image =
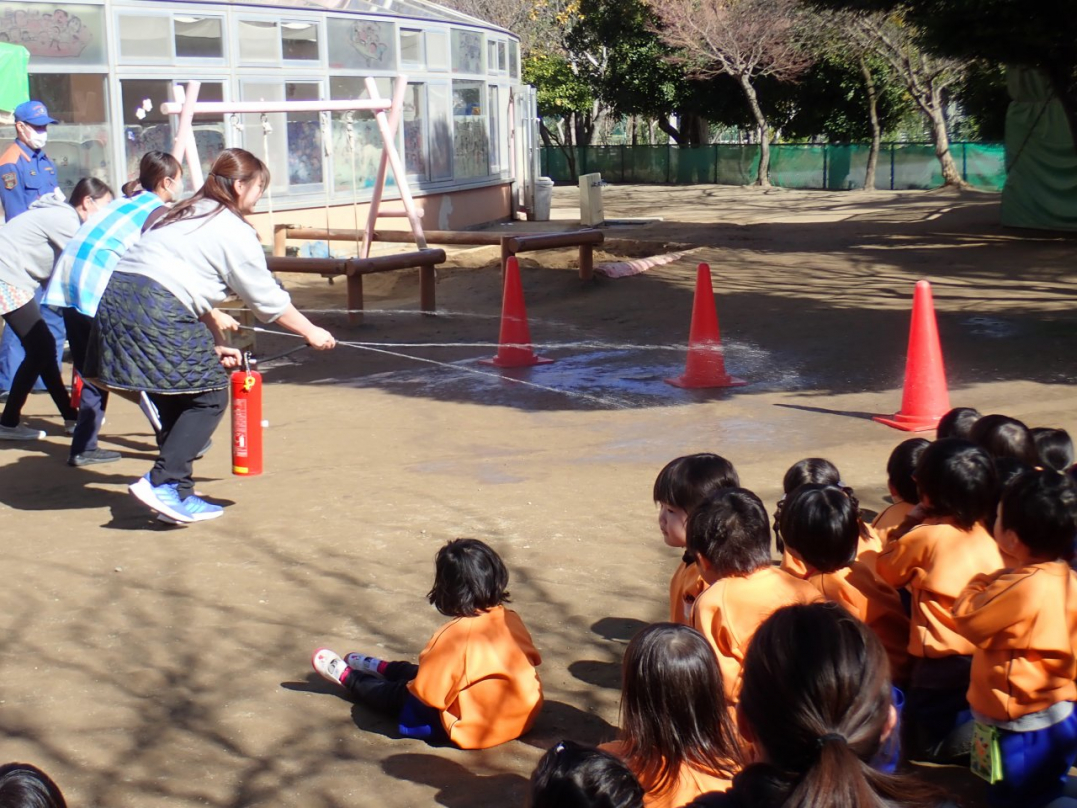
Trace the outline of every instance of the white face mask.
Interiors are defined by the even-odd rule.
[[[28,138],[30,147],[36,150],[43,149],[47,141],[47,131],[43,131],[39,132],[35,130],[31,130]]]

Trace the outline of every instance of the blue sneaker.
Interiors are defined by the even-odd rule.
[[[148,474],[129,486],[130,493],[150,508],[160,514],[169,517],[176,523],[189,523],[196,520],[185,508],[179,497],[176,483],[164,484],[156,487],[152,485]]]
[[[193,493],[181,502],[183,508],[189,515],[193,521],[204,521],[219,517],[223,515],[224,511],[223,507],[207,502],[197,495]]]

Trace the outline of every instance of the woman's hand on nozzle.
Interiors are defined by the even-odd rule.
[[[227,346],[216,346],[215,351],[222,366],[229,369],[240,367],[243,361],[243,355],[241,351],[235,348]]]
[[[306,336],[308,344],[316,350],[328,350],[336,347],[336,341],[330,332],[322,328],[315,326]]]

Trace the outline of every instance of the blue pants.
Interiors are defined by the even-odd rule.
[[[1040,730],[1017,732],[1000,729],[999,746],[1001,751],[1003,780],[989,787],[988,795],[990,804],[999,808],[1039,808],[1062,795],[1067,773],[1077,757],[1077,710],[1062,722]]]
[[[9,328],[5,328],[0,336],[0,391],[10,391],[13,377],[25,356],[25,352],[19,339]],[[58,311],[50,307],[42,307],[41,311],[44,320],[56,341],[57,357],[57,365],[62,367],[63,348],[66,337],[65,328],[62,317]],[[42,380],[38,379],[32,389],[42,391],[46,389]],[[33,297],[40,303],[44,291],[39,288]]]
[[[103,422],[109,394],[84,380],[76,427],[74,431],[70,455],[75,456],[98,448],[98,433]],[[61,311],[70,342],[72,363],[77,371],[82,375],[93,323],[93,319],[72,308],[66,308]]]

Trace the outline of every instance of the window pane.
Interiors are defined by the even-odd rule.
[[[497,86],[489,86],[488,91],[489,103],[488,107],[489,121],[489,154],[490,160],[489,173],[498,173],[500,169],[499,112],[499,91]]]
[[[486,124],[486,110],[483,97],[483,82],[475,81],[453,81],[453,153],[454,177],[459,179],[489,175],[489,151]]]
[[[324,141],[319,112],[292,112],[287,114],[287,135],[288,181],[289,185],[319,185],[323,183]],[[305,101],[318,100],[320,96],[320,85],[313,83],[290,83],[285,83],[285,94],[288,101]]]
[[[120,57],[126,59],[141,59],[164,60],[171,58],[172,53],[171,36],[171,18],[164,16],[138,16],[122,14],[119,17]]]
[[[417,175],[425,180],[427,173],[425,151],[425,126],[426,122],[425,105],[425,90],[423,84],[409,84],[404,103],[403,114],[404,151],[406,174]]]
[[[281,30],[283,59],[288,60],[319,61],[320,57],[318,38],[318,27],[315,23],[303,22],[284,22]]]
[[[482,36],[476,33],[452,28],[452,69],[454,73],[465,73],[478,74],[482,72]]]
[[[497,42],[498,71],[503,72],[507,70],[507,65],[506,42]]]
[[[445,32],[437,31],[426,31],[427,67],[432,70],[447,70],[449,66],[449,52],[448,37]]]
[[[359,19],[337,19],[331,18],[327,20],[329,63],[331,68],[358,69],[393,69],[395,65],[395,54],[393,46],[394,29],[392,24]]]
[[[488,71],[492,73],[497,70],[497,43],[491,40],[487,40],[487,61]]]
[[[41,74],[29,76],[29,88],[31,97],[42,101],[58,123],[49,126],[49,136],[46,152],[56,165],[59,186],[68,194],[78,180],[84,176],[92,176],[107,182],[110,178],[111,151],[106,123],[106,76],[102,74]],[[10,136],[3,134],[4,140],[14,139],[14,131],[10,129]]]
[[[174,116],[166,116],[159,111],[160,103],[171,100],[169,80],[124,80],[120,81],[126,164],[125,180],[137,178],[140,159],[149,150],[171,151],[177,120]],[[194,119],[194,133],[203,175],[208,172],[213,162],[224,148],[224,120],[199,116]],[[219,82],[203,82],[199,91],[199,101],[223,101],[223,85]],[[184,186],[189,191],[194,189],[185,166]]]
[[[518,71],[518,47],[516,42],[509,42],[509,73],[512,78],[517,78],[519,74]]]
[[[347,113],[333,112],[333,173],[335,190],[350,193],[354,187],[356,195],[373,188],[382,151],[382,141],[374,116],[368,111],[355,111],[351,118],[351,139],[348,132]],[[335,100],[361,99],[369,97],[362,77],[346,76],[330,77],[330,99]],[[384,99],[391,95],[391,79],[383,77],[375,79],[379,93]],[[386,183],[386,187],[396,186],[390,171]]]
[[[423,31],[419,30],[414,30],[402,29],[400,34],[401,44],[401,62],[407,64],[413,64],[422,65],[424,60],[423,57]]]
[[[0,36],[4,41],[24,46],[30,53],[30,70],[45,65],[67,66],[74,65],[101,65],[105,64],[104,11],[103,6],[33,3],[4,3],[0,15]]]
[[[278,48],[278,26],[276,22],[268,21],[238,20],[238,29],[239,55],[242,62],[252,62],[275,63],[280,59]]]
[[[427,87],[428,97],[428,113],[431,121],[430,140],[430,178],[434,180],[448,179],[452,177],[452,155],[451,100],[449,87],[445,85],[431,85]]]
[[[223,58],[222,20],[218,17],[199,17],[178,15],[174,18],[175,34],[175,52],[177,57],[186,57]]]

